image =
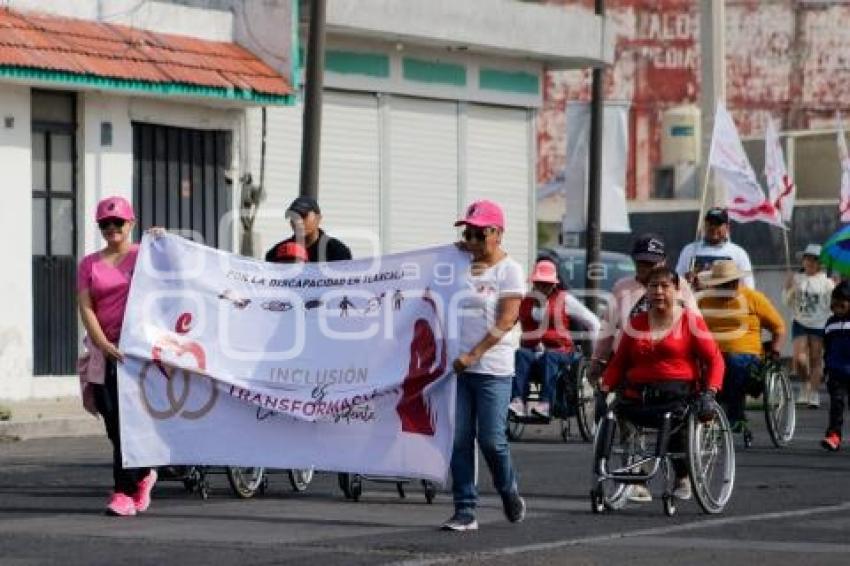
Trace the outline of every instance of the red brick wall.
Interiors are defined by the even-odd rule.
[[[726,0],[727,103],[743,135],[760,135],[767,117],[781,119],[784,130],[830,126],[837,108],[849,114],[850,98],[850,4],[807,3],[796,0]],[[605,94],[608,99],[628,100],[631,104],[630,155],[628,173],[628,193],[632,198],[649,196],[654,167],[660,162],[661,117],[666,108],[699,101],[699,17],[697,0],[607,0],[607,13],[616,30],[615,63],[606,74]],[[538,125],[539,154],[537,176],[540,183],[548,181],[564,166],[565,140],[564,108],[568,100],[589,100],[590,71],[547,72],[543,104]],[[548,3],[593,9],[593,0],[549,0]]]

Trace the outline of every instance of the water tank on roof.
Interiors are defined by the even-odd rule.
[[[671,166],[683,163],[698,163],[700,159],[701,129],[701,115],[700,108],[695,105],[684,105],[671,108],[664,112],[662,118],[661,158],[662,164]]]

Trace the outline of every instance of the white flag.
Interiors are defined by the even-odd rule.
[[[796,187],[787,171],[783,153],[776,127],[773,120],[768,120],[765,139],[765,175],[767,180],[768,192],[770,201],[778,211],[783,222],[790,225],[795,199]]]
[[[837,138],[839,159],[841,170],[841,178],[839,208],[840,218],[841,222],[850,222],[850,157],[846,142],[842,119],[839,112],[837,116],[838,129]]]
[[[567,154],[564,174],[550,184],[544,185],[538,193],[540,199],[550,197],[555,190],[562,190],[565,198],[565,211],[561,228],[565,232],[583,232],[587,227],[587,191],[589,179],[589,162],[590,105],[585,102],[569,102],[566,111],[567,139]],[[628,106],[621,104],[605,104],[603,119],[603,143],[601,180],[602,204],[600,223],[602,232],[625,233],[631,232],[626,203],[626,173],[628,154]]]
[[[741,143],[737,130],[731,117],[724,105],[719,104],[716,112],[711,144],[709,164],[727,189],[727,208],[730,217],[739,222],[761,221],[783,227],[779,213],[767,197],[757,179]]]

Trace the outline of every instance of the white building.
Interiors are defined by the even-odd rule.
[[[76,393],[76,378],[70,374],[80,338],[74,301],[74,268],[77,260],[100,245],[91,217],[96,200],[114,193],[132,198],[141,224],[182,229],[212,245],[238,252],[241,233],[237,216],[243,179],[264,180],[265,197],[255,226],[257,255],[289,233],[283,212],[297,193],[301,140],[301,103],[287,106],[289,84],[296,83],[302,67],[292,47],[306,32],[306,7],[289,0],[182,0],[160,1],[102,0],[9,0],[12,12],[0,11],[0,156],[9,195],[0,212],[0,240],[7,263],[0,284],[7,305],[0,315],[0,400]],[[328,0],[328,27],[319,198],[327,231],[347,241],[357,257],[452,241],[457,236],[452,224],[470,200],[487,197],[504,203],[508,217],[507,248],[527,266],[535,253],[535,118],[541,102],[543,69],[580,67],[612,61],[613,48],[602,19],[588,14],[509,0]],[[53,19],[24,13],[25,19],[39,19],[46,31],[69,35],[75,45],[87,44],[89,53],[42,45],[46,39],[3,30],[23,11],[36,9],[53,15]],[[88,30],[93,21],[125,24],[122,50],[103,46]],[[211,72],[191,57],[201,48],[227,54],[228,68]],[[178,65],[161,58],[143,65],[139,57],[170,41],[170,57],[181,50],[190,52]],[[261,155],[262,106],[266,106],[266,153]],[[88,60],[100,51],[110,52],[110,62]],[[23,41],[35,42],[22,51],[35,59],[17,60]],[[58,15],[89,21],[59,24]],[[193,36],[185,40],[162,34]]]

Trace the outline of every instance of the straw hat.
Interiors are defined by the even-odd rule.
[[[751,271],[741,271],[733,260],[720,260],[713,263],[711,270],[703,272],[698,275],[699,283],[703,286],[711,287],[721,285],[744,277],[750,275]]]

